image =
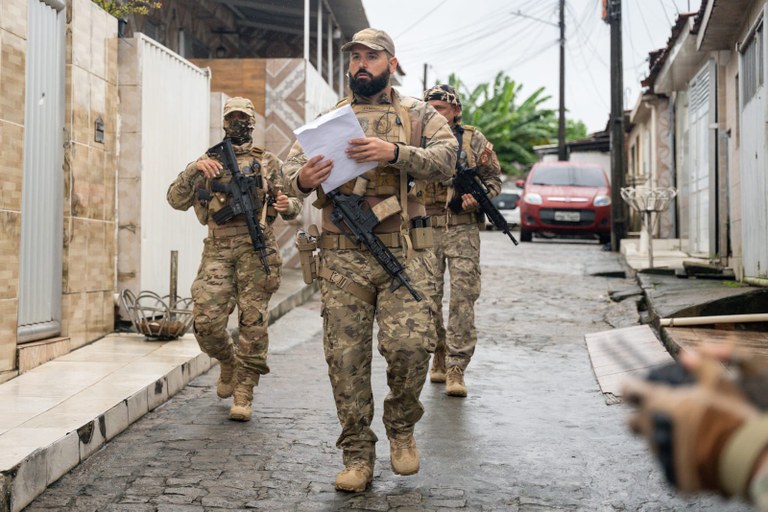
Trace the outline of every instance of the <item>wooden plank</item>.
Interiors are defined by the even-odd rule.
[[[768,355],[768,333],[753,331],[740,331],[703,328],[669,327],[665,329],[667,335],[672,342],[681,348],[694,348],[700,344],[705,343],[715,344],[728,343],[734,344],[747,350],[762,354]]]

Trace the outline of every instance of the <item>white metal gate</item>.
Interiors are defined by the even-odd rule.
[[[741,109],[740,146],[742,227],[742,244],[744,276],[762,278],[768,277],[768,192],[768,183],[765,154],[766,134],[765,123],[768,116],[765,89],[765,41],[762,20],[750,36],[742,45],[742,52],[740,60],[740,87]]]
[[[180,212],[172,209],[167,203],[166,192],[171,183],[187,164],[202,155],[209,146],[210,106],[210,77],[208,71],[201,69],[143,34],[135,34],[140,45],[142,88],[141,157],[142,164],[141,187],[141,267],[140,290],[150,290],[165,296],[169,290],[170,254],[172,250],[178,251],[178,295],[188,296],[192,282],[196,276],[207,228],[200,225],[192,211]]]
[[[26,89],[24,135],[24,156],[22,194],[18,324],[18,342],[32,341],[58,335],[61,330],[61,307],[63,204],[63,146],[65,75],[65,4],[63,0],[28,0],[28,33],[26,59]]]
[[[716,75],[713,70],[714,62],[708,62],[693,79],[689,85],[689,199],[689,253],[712,256],[715,251],[713,242],[715,234],[714,217],[714,196],[715,157],[716,141],[714,137],[714,130],[710,128],[715,122],[716,108],[714,104],[715,95]]]

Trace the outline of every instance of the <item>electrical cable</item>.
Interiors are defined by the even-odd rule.
[[[433,9],[428,10],[422,17],[418,19],[412,24],[396,36],[394,38],[395,40],[401,37],[429,16],[433,14],[433,12],[443,6],[448,0],[442,0],[442,2]]]

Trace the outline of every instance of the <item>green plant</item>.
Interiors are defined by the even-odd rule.
[[[147,15],[151,10],[161,8],[163,4],[159,1],[149,0],[91,0],[96,4],[113,16],[117,18],[122,18],[130,14],[134,14]]]

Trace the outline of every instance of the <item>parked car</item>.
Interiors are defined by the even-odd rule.
[[[520,224],[520,216],[519,201],[522,195],[522,189],[518,188],[512,189],[502,189],[500,193],[490,200],[498,209],[507,222],[512,227],[518,227]],[[489,230],[495,229],[493,225],[486,216],[486,229]]]
[[[601,244],[610,242],[611,220],[611,197],[609,180],[604,170],[599,166],[594,164],[571,162],[541,162],[533,166],[525,181],[520,183],[523,187],[523,195],[520,205],[521,227],[520,235],[521,241],[531,242],[533,234],[556,235],[597,236]]]

